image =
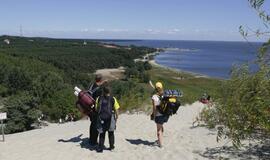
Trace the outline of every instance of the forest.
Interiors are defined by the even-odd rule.
[[[105,68],[113,68],[123,66],[129,68],[128,70],[136,70],[140,67],[140,72],[133,73],[129,72],[124,80],[112,82],[112,86],[114,88],[114,94],[119,98],[123,97],[122,93],[136,92],[136,95],[130,94],[134,98],[139,99],[144,97],[145,93],[144,89],[139,87],[133,80],[129,82],[129,77],[138,77],[138,82],[146,82],[144,69],[149,69],[149,65],[137,64],[132,60],[141,57],[147,53],[157,51],[152,48],[131,46],[127,47],[116,46],[113,48],[106,48],[103,43],[90,40],[62,39],[38,38],[31,38],[8,36],[0,36],[0,107],[1,110],[8,113],[6,133],[13,133],[32,129],[38,118],[43,114],[43,119],[52,122],[57,122],[59,118],[63,118],[70,113],[74,114],[76,119],[80,118],[80,115],[75,107],[76,98],[73,94],[73,87],[78,86],[87,90],[94,77],[93,73],[98,69]],[[123,109],[128,108],[124,104]]]

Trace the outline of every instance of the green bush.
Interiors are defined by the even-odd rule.
[[[217,98],[216,104],[214,109],[208,110],[208,114],[204,117],[206,122],[210,125],[217,124],[221,125],[218,129],[218,139],[225,137],[231,138],[233,140],[233,144],[238,148],[241,144],[241,140],[248,138],[252,138],[253,134],[262,135],[266,137],[270,136],[270,66],[270,55],[268,50],[270,45],[270,40],[264,44],[258,52],[255,64],[259,69],[255,72],[250,72],[248,64],[234,67],[232,71],[231,79],[225,82],[221,90],[220,89],[221,97]],[[259,13],[260,17],[265,23],[266,27],[269,23],[269,17],[266,12],[261,10],[265,0],[249,0],[252,7]],[[240,32],[245,38],[248,34],[240,26]],[[211,111],[216,113],[214,115],[210,115]],[[255,138],[260,139],[261,135]]]
[[[38,108],[38,103],[36,99],[28,92],[21,92],[17,94],[8,98],[4,103],[5,106],[4,111],[7,112],[8,119],[7,124],[6,132],[9,133],[24,131],[28,130],[32,128],[31,126],[37,119],[41,114],[41,112]]]
[[[149,97],[151,93],[148,93],[143,86],[142,86],[138,83],[137,83],[130,81],[114,81],[112,82],[111,83],[112,89],[112,93],[119,101],[121,106],[121,110],[123,111],[135,109],[141,109],[141,104],[145,102],[145,100]]]
[[[57,122],[60,118],[64,119],[68,114],[74,114],[76,119],[80,118],[79,117],[79,113],[76,107],[75,106],[76,98],[73,94],[73,90],[72,88],[68,88],[66,89],[60,90],[53,93],[52,96],[51,96],[46,99],[45,100],[43,104],[40,108],[43,114],[44,114],[49,117],[47,118],[51,121]]]

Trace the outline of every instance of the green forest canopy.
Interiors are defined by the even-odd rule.
[[[157,51],[152,48],[131,46],[127,47],[116,46],[115,48],[105,48],[101,42],[79,40],[65,39],[35,38],[30,38],[7,36],[0,36],[0,98],[5,107],[1,110],[8,112],[7,131],[9,133],[17,132],[31,129],[33,124],[41,114],[44,114],[46,119],[50,121],[55,121],[72,112],[79,117],[78,111],[74,106],[76,98],[73,94],[73,87],[76,85],[86,89],[93,79],[93,73],[96,69],[107,68],[111,68],[123,66],[130,68],[136,68],[136,64],[134,63],[133,59],[141,57],[147,53]],[[133,82],[125,81],[113,82],[112,85],[121,86],[122,90],[132,91],[140,93],[133,98],[142,98],[145,92]],[[118,88],[116,96],[121,97],[121,92]],[[9,40],[10,44],[6,44],[5,40]]]

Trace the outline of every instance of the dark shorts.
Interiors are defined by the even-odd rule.
[[[156,116],[155,119],[155,123],[159,124],[163,124],[167,122],[169,118],[169,116],[163,115],[159,116]]]

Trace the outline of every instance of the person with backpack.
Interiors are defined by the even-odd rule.
[[[94,146],[98,144],[97,141],[98,137],[97,124],[97,113],[94,107],[92,112],[88,115],[90,119],[91,125],[90,123],[89,132],[89,141],[90,145]],[[108,81],[104,80],[103,82],[102,77],[102,75],[98,74],[95,77],[95,82],[90,85],[88,92],[92,97],[95,101],[96,101],[98,97],[102,95],[102,86]]]
[[[97,129],[99,133],[99,142],[98,147],[96,151],[99,152],[103,152],[104,147],[105,137],[106,132],[108,132],[109,141],[109,145],[110,145],[109,149],[112,150],[116,147],[114,146],[115,140],[114,135],[114,131],[116,128],[116,124],[118,117],[118,110],[120,107],[118,102],[116,98],[112,96],[111,97],[110,88],[106,86],[107,87],[103,87],[103,92],[102,96],[98,97],[96,102],[97,120]]]
[[[162,148],[162,144],[164,129],[163,124],[167,122],[169,118],[169,115],[163,114],[161,113],[160,109],[159,109],[162,104],[161,100],[164,93],[163,86],[161,82],[157,82],[155,85],[155,89],[156,93],[152,96],[152,99],[153,111],[151,115],[151,120],[154,120],[156,124],[157,128],[158,147]]]

